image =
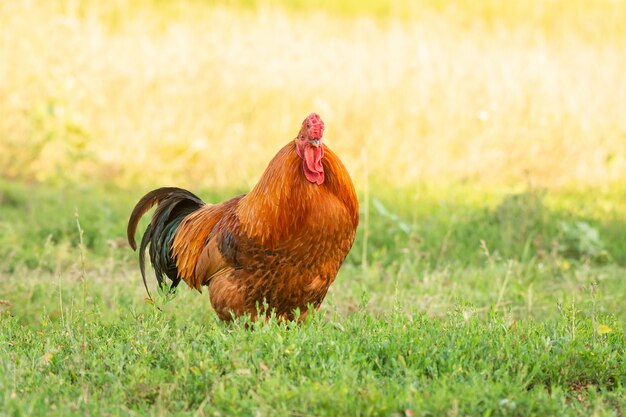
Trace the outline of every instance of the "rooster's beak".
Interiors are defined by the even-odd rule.
[[[308,140],[308,143],[312,145],[317,148],[318,147],[320,146],[320,141],[317,139],[313,140]]]

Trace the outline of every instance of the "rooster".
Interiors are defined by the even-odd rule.
[[[137,203],[129,219],[127,234],[130,246],[136,251],[135,233],[140,219],[153,205],[157,206],[139,246],[139,266],[146,290],[145,253],[148,246],[150,258],[159,286],[163,287],[165,275],[170,280],[172,290],[182,280],[190,287],[202,292],[203,285],[208,288],[211,303],[219,318],[227,321],[248,313],[255,320],[258,314],[265,316],[273,310],[280,319],[294,320],[297,309],[302,319],[310,306],[318,309],[353,243],[358,223],[358,201],[352,181],[342,162],[322,141],[324,123],[315,112],[306,117],[296,138],[284,146],[271,161],[255,187],[248,193],[217,204],[207,204],[187,190],[172,187],[160,188],[148,193]]]

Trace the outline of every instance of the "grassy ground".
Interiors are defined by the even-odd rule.
[[[253,416],[382,415],[622,416],[626,411],[626,220],[626,118],[626,26],[626,6],[622,0],[437,1],[298,1],[286,3],[273,0],[198,1],[120,0],[112,2],[58,0],[39,2],[19,0],[0,3],[0,262],[0,415],[248,415]],[[361,202],[361,222],[355,244],[320,311],[306,324],[220,324],[210,308],[207,296],[182,288],[174,299],[156,298],[161,311],[145,301],[135,256],[125,243],[125,223],[135,201],[152,186],[181,185],[214,202],[249,189],[275,151],[294,135],[301,119],[312,110],[321,113],[327,125],[326,140],[341,156],[353,176]]]
[[[245,319],[230,326],[217,322],[205,296],[183,288],[173,300],[157,299],[162,312],[145,302],[134,254],[124,245],[124,222],[138,191],[89,188],[57,191],[48,187],[3,184],[0,193],[3,267],[0,273],[0,346],[3,372],[0,377],[0,410],[9,415],[91,414],[272,415],[619,415],[623,414],[626,377],[624,324],[626,317],[624,300],[623,211],[605,212],[604,208],[614,195],[567,193],[475,194],[475,187],[459,186],[444,189],[396,190],[372,194],[366,246],[363,222],[355,246],[318,316],[302,327],[272,323],[247,330]],[[82,250],[74,210],[79,213],[84,245]],[[220,199],[225,193],[201,193],[209,199]]]

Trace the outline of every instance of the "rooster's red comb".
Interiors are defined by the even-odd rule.
[[[313,139],[321,139],[323,135],[324,129],[324,123],[319,115],[315,113],[311,113],[304,121],[303,123],[306,127],[309,137]]]

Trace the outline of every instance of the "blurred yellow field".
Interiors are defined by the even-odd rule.
[[[622,180],[626,169],[626,3],[622,1],[480,2],[458,1],[446,6],[431,0],[419,7],[410,2],[375,2],[352,2],[322,2],[318,11],[307,1],[285,9],[270,1],[245,8],[245,2],[223,2],[218,5],[192,1],[165,3],[153,1],[77,2],[41,2],[20,0],[1,2],[0,16],[0,176],[13,179],[63,182],[71,178],[127,184],[199,184],[203,186],[246,186],[252,184],[279,147],[295,135],[301,120],[311,111],[319,112],[327,123],[327,143],[340,154],[361,189],[365,177],[401,185],[421,181],[444,182],[462,180],[490,184],[599,185]]]

